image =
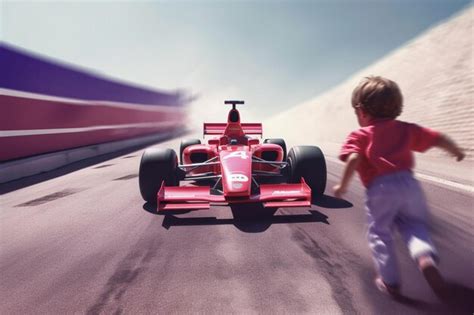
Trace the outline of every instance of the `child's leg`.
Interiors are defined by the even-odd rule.
[[[412,257],[417,263],[420,270],[423,274],[428,283],[438,296],[442,297],[445,285],[444,279],[439,272],[436,262],[437,258],[437,254],[429,236],[425,222],[410,221],[406,219],[397,220],[398,227],[406,243]]]
[[[408,248],[410,254],[413,259],[418,262],[419,258],[424,257],[431,257],[434,263],[438,258],[436,250],[432,242],[425,222],[416,217],[407,217],[401,214],[396,221],[398,229],[404,240]]]
[[[408,193],[403,194],[405,200],[395,221],[400,232],[407,246],[411,256],[416,262],[419,258],[425,256],[432,256],[434,260],[438,260],[438,255],[429,233],[427,225],[428,215],[428,208],[424,194],[418,182],[412,177],[407,184]]]
[[[422,189],[417,181],[414,179],[410,185],[410,193],[405,205],[401,211],[396,221],[399,230],[409,250],[411,256],[417,263],[420,270],[431,287],[439,297],[443,298],[446,294],[445,289],[445,283],[443,278],[439,272],[436,262],[438,258],[437,252],[430,237],[427,225],[428,207]]]
[[[390,286],[399,286],[399,274],[393,240],[390,227],[389,225],[384,225],[379,222],[378,223],[370,213],[368,215],[369,222],[368,235],[369,246],[371,250],[376,269],[384,283]]]
[[[386,191],[386,186],[382,185],[370,188],[367,193],[366,207],[368,222],[368,236],[369,246],[371,250],[377,271],[385,284],[395,287],[399,285],[399,275],[392,233],[392,229],[394,218],[397,213],[397,201],[393,200],[393,195],[390,191]]]

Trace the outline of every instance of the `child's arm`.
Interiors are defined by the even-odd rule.
[[[441,134],[435,146],[436,147],[440,148],[448,152],[452,155],[456,157],[457,161],[462,161],[460,160],[464,159],[465,155],[464,151],[451,139],[447,136],[443,134]]]
[[[340,198],[343,194],[347,192],[347,188],[352,177],[359,163],[360,157],[358,153],[351,153],[348,157],[346,161],[346,164],[342,179],[340,183],[333,188],[335,197]]]

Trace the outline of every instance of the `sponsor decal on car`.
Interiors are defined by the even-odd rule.
[[[248,180],[249,180],[247,176],[242,174],[235,173],[230,175],[230,180],[233,182],[248,182]]]
[[[289,191],[281,190],[276,190],[272,192],[272,195],[290,194],[294,194],[301,193],[301,191],[297,190],[287,190]]]
[[[241,128],[238,126],[229,126],[228,129],[230,131],[240,131]]]

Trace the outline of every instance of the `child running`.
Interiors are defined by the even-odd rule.
[[[460,162],[465,156],[464,152],[448,137],[436,131],[396,119],[402,112],[403,98],[398,85],[389,79],[371,76],[363,79],[352,93],[352,105],[361,128],[349,134],[342,148],[339,158],[346,163],[341,183],[334,187],[334,196],[341,197],[346,191],[353,173],[357,171],[366,189],[366,206],[368,221],[368,239],[378,275],[374,281],[378,289],[395,297],[399,296],[400,280],[391,228],[397,227],[407,246],[411,256],[417,263],[418,267],[437,296],[444,299],[447,293],[445,283],[437,267],[438,256],[427,229],[428,207],[420,185],[413,175],[414,159],[412,151],[423,152],[432,147],[438,147],[452,154]]]

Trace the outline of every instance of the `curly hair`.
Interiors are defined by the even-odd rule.
[[[360,108],[369,115],[375,118],[389,118],[393,119],[397,117],[401,114],[403,105],[403,97],[398,86],[394,81],[378,76],[371,76],[364,78],[354,90],[352,94],[352,106],[355,108]]]

